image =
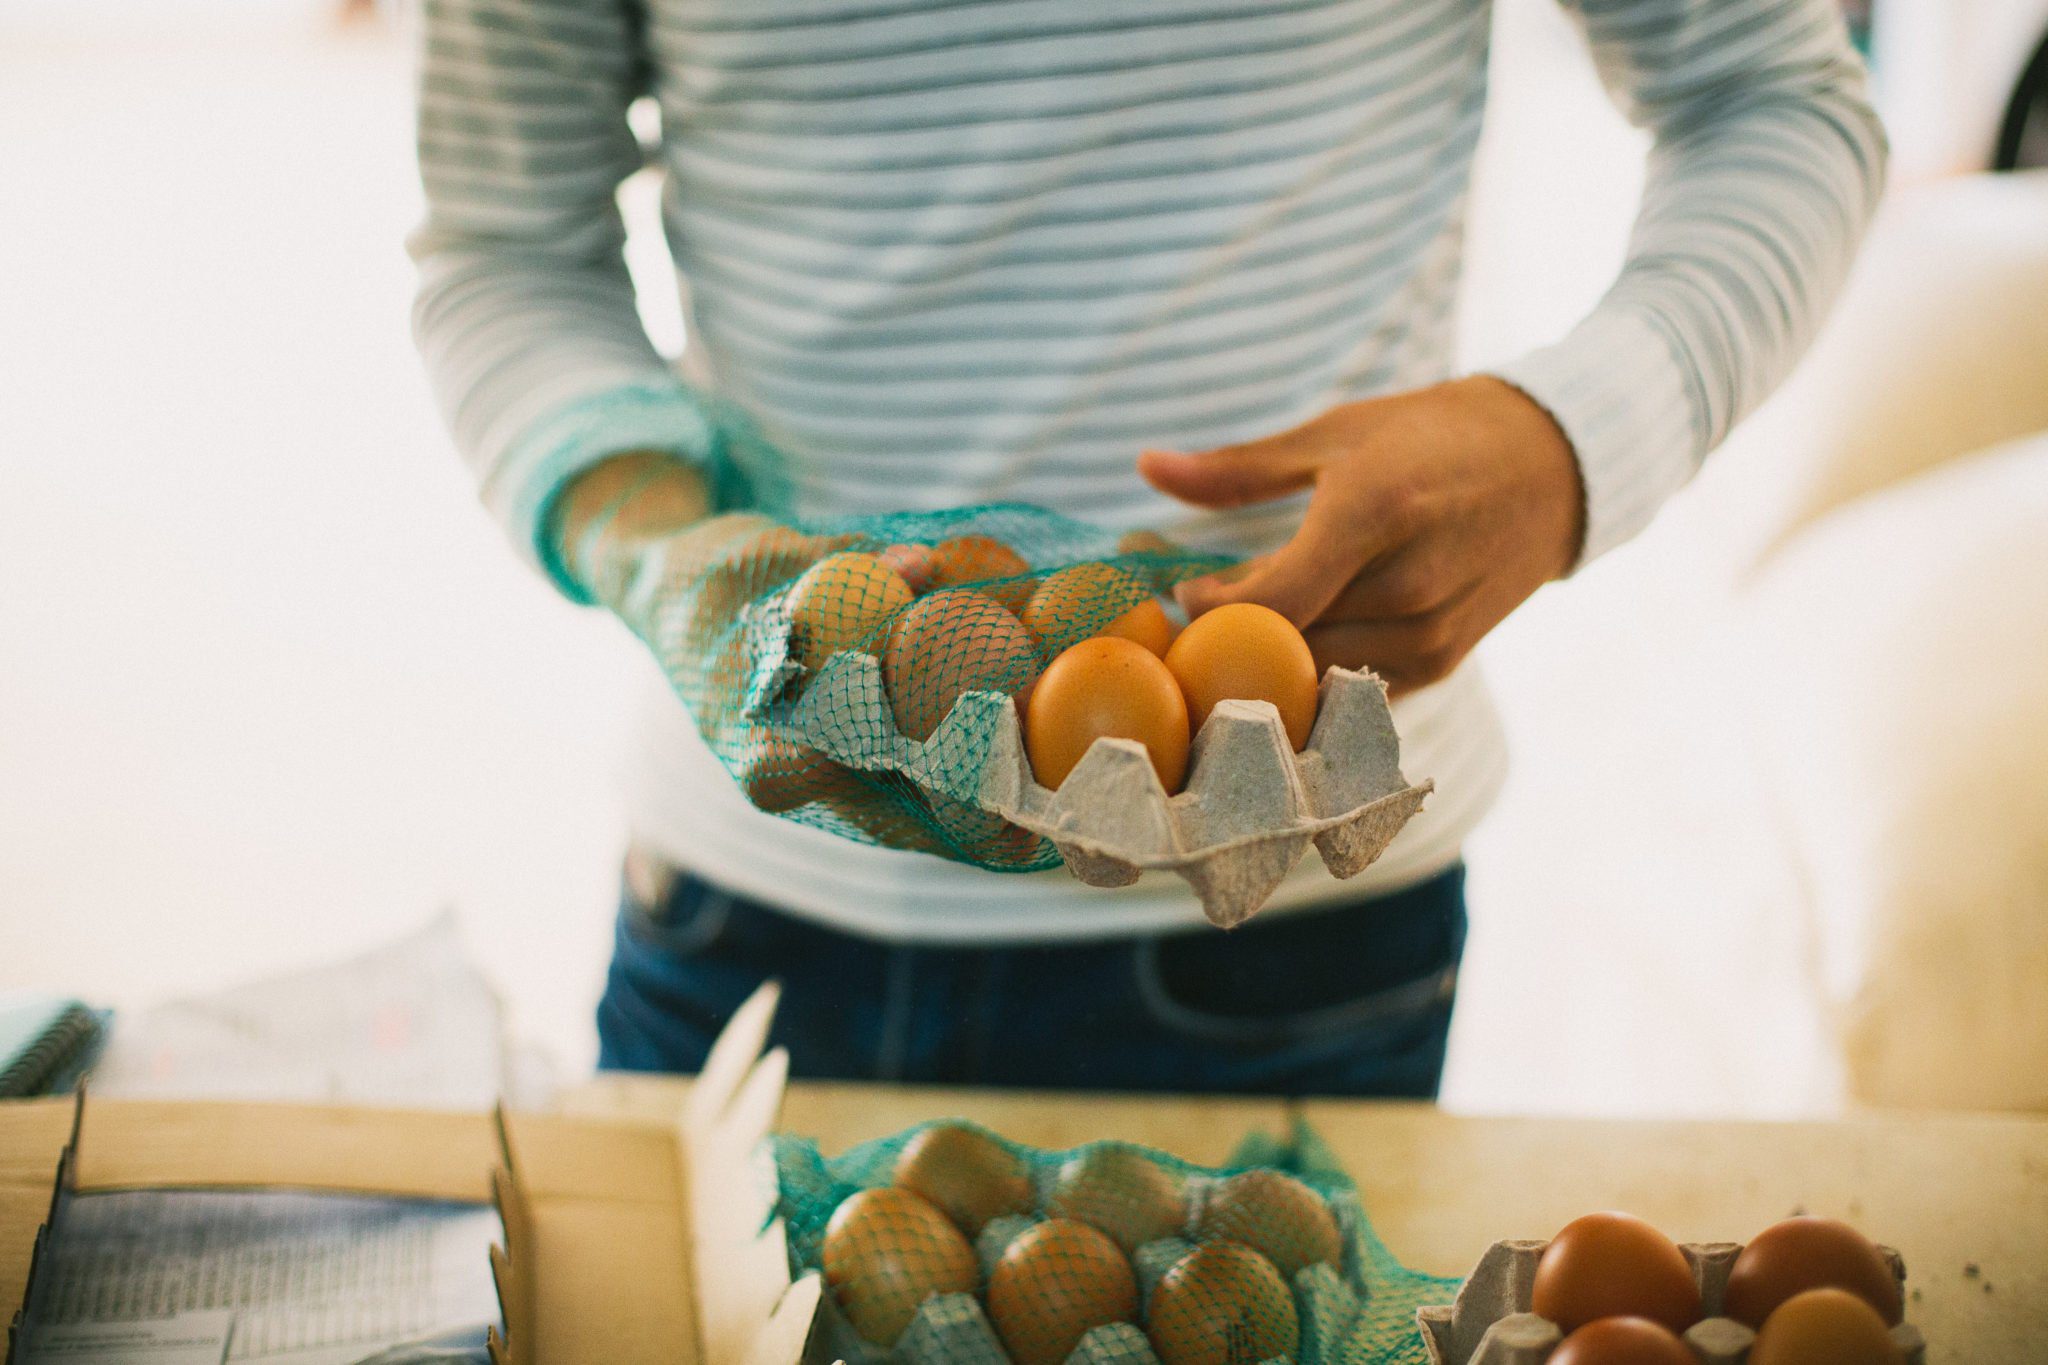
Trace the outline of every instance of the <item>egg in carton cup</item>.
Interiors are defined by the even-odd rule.
[[[818,1271],[827,1287],[805,1361],[812,1365],[1185,1365],[1325,1365],[1415,1343],[1414,1305],[1447,1282],[1407,1271],[1376,1241],[1348,1182],[1255,1165],[1205,1169],[1131,1144],[1104,1142],[1060,1152],[1023,1148],[972,1124],[939,1121],[827,1160],[802,1139],[778,1138],[779,1206],[794,1277]],[[1282,1150],[1247,1147],[1253,1156]]]
[[[755,637],[766,641],[748,704],[754,716],[776,719],[786,737],[856,771],[901,773],[919,786],[1051,841],[1073,876],[1092,887],[1125,887],[1149,870],[1171,871],[1190,885],[1210,922],[1229,929],[1251,917],[1313,846],[1335,878],[1350,878],[1377,860],[1434,789],[1431,781],[1409,784],[1399,766],[1399,742],[1383,682],[1371,673],[1331,667],[1320,681],[1316,719],[1306,748],[1296,754],[1277,710],[1267,701],[1221,701],[1193,737],[1185,790],[1169,796],[1143,745],[1126,739],[1098,738],[1056,791],[1034,780],[1015,699],[989,690],[963,693],[928,738],[918,742],[896,726],[879,660],[861,649],[834,653],[810,678],[790,655],[787,609],[773,599],[753,606]],[[803,680],[793,706],[772,701]]]
[[[1537,1266],[1550,1242],[1543,1240],[1509,1240],[1496,1243],[1485,1252],[1451,1304],[1423,1306],[1416,1314],[1431,1365],[1543,1365],[1566,1336],[1558,1324],[1532,1311]],[[1758,1336],[1754,1330],[1722,1312],[1731,1270],[1744,1247],[1737,1243],[1693,1243],[1678,1245],[1698,1286],[1704,1316],[1682,1334],[1682,1340],[1703,1365],[1744,1365]],[[1902,1322],[1890,1329],[1890,1338],[1907,1365],[1925,1365],[1925,1341],[1916,1326]],[[1901,1256],[1894,1248],[1878,1247],[1901,1290],[1907,1273]]]

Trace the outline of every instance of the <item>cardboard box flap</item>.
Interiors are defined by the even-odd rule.
[[[491,1121],[477,1113],[331,1108],[282,1104],[122,1100],[87,1105],[79,1147],[79,1189],[277,1187],[486,1204],[491,1198],[489,1174],[498,1157]]]
[[[778,996],[771,982],[737,1011],[670,1120],[593,1120],[585,1117],[505,1114],[499,1202],[504,1210],[508,1244],[493,1260],[507,1329],[492,1345],[497,1365],[603,1360],[610,1365],[792,1365],[800,1359],[821,1294],[814,1277],[792,1290],[784,1230],[775,1219],[776,1175],[763,1143],[777,1120],[787,1079],[788,1057],[780,1048],[763,1053]]]
[[[686,1208],[696,1260],[701,1349],[706,1365],[743,1365],[788,1301],[791,1287],[785,1233],[775,1214],[777,1192],[774,1168],[764,1144],[778,1117],[788,1078],[788,1054],[780,1047],[763,1053],[779,996],[779,985],[770,981],[741,1007],[721,1034],[683,1109],[680,1133],[688,1168]],[[800,1314],[807,1332],[811,1313]],[[785,1334],[793,1329],[786,1320],[780,1327]]]
[[[74,1099],[69,1098],[9,1101],[0,1106],[8,1121],[0,1125],[0,1301],[6,1316],[13,1317],[24,1302],[31,1268],[36,1260],[36,1248],[51,1207],[62,1160],[76,1132],[78,1105]]]

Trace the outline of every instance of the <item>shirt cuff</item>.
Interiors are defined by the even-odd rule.
[[[1695,475],[1704,452],[1699,415],[1703,407],[1691,390],[1673,342],[1655,320],[1635,312],[1603,307],[1587,317],[1565,339],[1490,371],[1530,397],[1555,419],[1574,448],[1586,494],[1585,539],[1577,567],[1582,567],[1642,531],[1664,502]]]
[[[486,504],[507,528],[521,552],[573,601],[587,605],[594,599],[566,570],[550,531],[554,499],[576,476],[612,457],[630,451],[664,452],[706,471],[708,487],[716,493],[722,481],[713,476],[723,446],[720,427],[706,401],[679,381],[636,383],[599,391],[570,401],[537,419],[511,445],[482,490]]]

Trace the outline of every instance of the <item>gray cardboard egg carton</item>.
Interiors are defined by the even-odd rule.
[[[893,1349],[883,1349],[860,1339],[826,1294],[806,1360],[824,1365],[1011,1365],[998,1337],[974,1294],[955,1293],[936,1296],[924,1303]],[[1363,1312],[1363,1302],[1345,1273],[1328,1264],[1306,1267],[1293,1278],[1293,1288],[1300,1330],[1300,1359],[1305,1362],[1329,1361]],[[1161,1365],[1140,1325],[1121,1322],[1097,1327],[1084,1336],[1063,1365]],[[1151,1295],[1164,1274],[1195,1246],[1181,1237],[1167,1237],[1137,1247],[1132,1257],[1140,1292],[1140,1320],[1148,1315]],[[984,1284],[1015,1237],[1040,1220],[1036,1214],[1013,1214],[993,1219],[974,1241]],[[1356,1243],[1351,1226],[1360,1215],[1355,1203],[1341,1198],[1331,1201],[1349,1256]],[[1282,1356],[1258,1365],[1294,1365],[1294,1358]],[[1190,1223],[1198,1205],[1190,1204]]]
[[[896,730],[876,658],[853,650],[830,657],[804,690],[792,714],[793,737],[850,768],[899,771],[921,785],[992,812],[1053,842],[1073,876],[1093,887],[1127,886],[1148,870],[1169,870],[1191,885],[1211,923],[1230,929],[1254,914],[1313,845],[1334,877],[1350,878],[1374,862],[1421,807],[1433,784],[1410,785],[1399,770],[1399,744],[1382,681],[1370,674],[1332,667],[1320,683],[1318,716],[1307,748],[1295,754],[1276,710],[1266,702],[1226,701],[1218,705],[1193,739],[1186,790],[1168,797],[1142,745],[1130,740],[1098,739],[1056,792],[1033,780],[1014,701],[989,691],[965,693],[927,741],[913,741]],[[775,690],[796,675],[797,665],[783,661],[764,675]],[[959,789],[962,773],[980,776],[971,788]]]
[[[1451,1305],[1419,1308],[1418,1319],[1431,1365],[1542,1365],[1563,1338],[1556,1324],[1530,1311],[1537,1263],[1548,1243],[1544,1241],[1502,1241],[1489,1248]],[[1682,1335],[1702,1365],[1743,1365],[1757,1335],[1749,1327],[1720,1314],[1724,1292],[1740,1243],[1685,1244],[1681,1247],[1700,1287],[1706,1317]],[[1925,1345],[1919,1330],[1908,1322],[1891,1329],[1893,1338],[1909,1365],[1925,1365]],[[1903,1261],[1894,1249],[1880,1247],[1902,1287],[1906,1276]]]

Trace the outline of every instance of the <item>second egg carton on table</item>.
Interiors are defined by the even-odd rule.
[[[1267,702],[1225,701],[1217,705],[1192,740],[1187,787],[1176,795],[1166,793],[1143,745],[1131,740],[1098,738],[1056,791],[1034,781],[1013,699],[991,692],[966,692],[927,741],[914,741],[896,729],[877,660],[853,650],[832,656],[804,689],[791,714],[792,737],[857,770],[898,770],[920,784],[967,801],[1052,842],[1075,878],[1098,888],[1129,885],[1148,869],[1170,871],[1190,884],[1212,924],[1233,928],[1256,912],[1313,845],[1334,877],[1350,878],[1377,860],[1434,788],[1430,781],[1410,785],[1399,768],[1399,745],[1383,683],[1373,674],[1331,667],[1320,681],[1317,718],[1307,747],[1295,754],[1276,709]],[[971,789],[958,789],[962,773],[979,774]]]
[[[1451,1305],[1422,1307],[1417,1315],[1431,1365],[1542,1365],[1563,1339],[1558,1325],[1530,1311],[1536,1270],[1547,1241],[1500,1241],[1489,1248]],[[1681,1248],[1699,1286],[1706,1316],[1681,1335],[1702,1365],[1743,1365],[1757,1336],[1749,1327],[1720,1313],[1731,1268],[1742,1249],[1739,1243],[1682,1244]],[[1925,1345],[1918,1328],[1903,1322],[1890,1333],[1908,1365],[1925,1365]],[[1897,1251],[1880,1247],[1902,1288],[1906,1269]]]

